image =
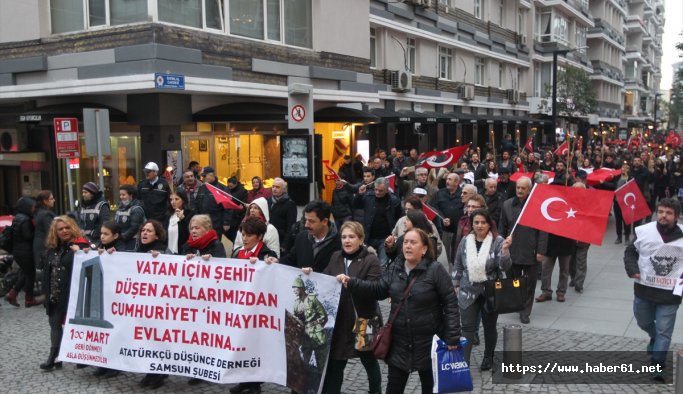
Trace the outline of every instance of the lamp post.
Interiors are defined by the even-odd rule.
[[[558,58],[558,54],[566,55],[570,52],[586,48],[587,47],[567,48],[561,48],[556,45],[556,48],[552,50],[553,57],[552,70],[552,79],[553,77],[552,86],[552,135],[554,136],[556,132],[557,120],[557,78]]]

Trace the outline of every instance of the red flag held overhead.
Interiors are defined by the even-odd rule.
[[[341,178],[337,172],[329,165],[329,161],[327,160],[323,160],[323,163],[330,174],[331,174],[334,181],[339,180],[341,180]]]
[[[423,212],[430,221],[434,221],[435,218],[439,216],[437,212],[427,204],[423,204],[422,209]]]
[[[242,210],[243,208],[233,202],[231,195],[224,191],[208,183],[205,183],[206,187],[212,194],[217,203],[221,204],[226,209],[238,210]]]
[[[615,198],[621,209],[624,222],[627,225],[653,214],[650,209],[638,186],[633,179],[615,191]]]
[[[601,246],[605,231],[614,193],[610,191],[578,188],[554,185],[537,184],[528,198],[519,219],[519,224],[545,231],[557,235],[580,241]]]
[[[554,151],[554,155],[559,156],[557,157],[562,157],[567,154],[568,154],[569,150],[569,146],[567,140],[566,140]]]
[[[612,179],[616,176],[621,175],[621,170],[619,169],[600,168],[594,170],[589,174],[587,175],[586,182],[588,186],[594,186],[603,183]]]
[[[395,186],[396,178],[395,174],[391,174],[391,175],[385,177],[385,178],[389,183],[389,191],[393,193],[394,193],[396,189]]]
[[[428,169],[435,168],[442,168],[447,167],[453,163],[457,162],[462,155],[468,150],[470,145],[468,144],[461,146],[447,149],[443,151],[434,151],[423,153],[419,156],[417,167],[423,167]]]
[[[529,153],[533,153],[533,137],[531,136],[529,137],[528,138],[526,145],[525,143],[525,148]]]

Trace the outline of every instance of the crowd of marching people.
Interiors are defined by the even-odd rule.
[[[356,351],[352,331],[355,317],[375,318],[380,315],[377,300],[391,299],[394,341],[385,361],[389,367],[386,393],[402,393],[411,371],[418,371],[424,394],[433,392],[430,352],[432,337],[436,333],[451,349],[459,346],[461,335],[468,339],[463,353],[469,364],[472,346],[480,345],[479,330],[483,325],[484,355],[479,368],[483,371],[491,370],[497,341],[497,314],[484,308],[484,282],[505,272],[514,277],[526,276],[524,308],[519,313],[520,323],[529,324],[534,302],[566,301],[569,287],[579,294],[584,291],[588,269],[588,244],[521,225],[514,228],[534,184],[615,190],[633,180],[653,211],[662,201],[676,208],[677,199],[683,196],[683,162],[680,147],[603,145],[604,140],[571,140],[559,146],[520,146],[507,134],[500,146],[464,149],[452,162],[426,163],[426,157],[416,150],[378,149],[371,158],[345,156],[342,165],[334,170],[335,186],[330,203],[318,199],[308,203],[300,216],[295,202],[288,196],[286,180],[276,177],[268,189],[261,178],[254,176],[248,189],[233,175],[224,186],[213,168],[192,161],[175,185],[160,175],[158,163],[148,162],[143,169],[145,177],[137,186],[120,185],[115,210],[94,181],[83,184],[77,211],[62,216],[54,212],[55,197],[51,191],[42,191],[34,198],[22,197],[17,203],[12,229],[12,253],[19,268],[19,278],[4,299],[17,307],[23,290],[25,308],[43,304],[48,316],[51,344],[46,361],[39,366],[45,371],[63,367],[57,359],[67,307],[74,252],[85,249],[105,253],[128,252],[174,254],[200,258],[229,257],[300,267],[305,273],[316,272],[336,276],[343,286],[322,392],[340,393],[347,360],[359,357],[367,373],[370,393],[381,393],[382,382],[378,361],[370,351]],[[617,223],[612,243],[633,245],[637,226],[649,222],[650,218],[627,224],[616,201],[612,210]],[[230,388],[230,393],[261,393],[260,382],[244,382]],[[147,374],[139,385],[153,389],[163,386],[165,375]],[[120,372],[99,367],[94,373],[102,378],[114,377]],[[217,200],[213,188],[228,193],[232,200],[226,204]],[[43,271],[41,292],[34,291],[36,267]],[[559,282],[553,292],[551,280],[555,264],[560,268]],[[616,176],[592,178],[604,169],[621,170]],[[536,281],[541,280],[541,294],[535,298]]]

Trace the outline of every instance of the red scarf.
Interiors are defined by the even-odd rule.
[[[257,257],[258,259],[258,256],[263,246],[263,242],[259,241],[256,247],[253,252],[248,250],[243,247],[238,253],[237,258],[240,259],[248,259],[251,257]]]
[[[202,250],[209,246],[213,242],[218,239],[216,231],[212,229],[198,239],[191,239],[193,238],[188,239],[187,244],[192,248],[198,250]]]

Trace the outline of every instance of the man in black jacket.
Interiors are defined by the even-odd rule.
[[[142,203],[145,213],[146,219],[154,219],[163,222],[167,212],[170,192],[170,188],[166,180],[158,176],[159,168],[157,164],[153,162],[149,162],[144,166],[145,179],[139,182],[138,187],[138,198]]]
[[[438,190],[430,205],[435,208],[443,220],[442,222],[443,228],[442,236],[442,241],[446,249],[448,263],[451,269],[454,261],[452,254],[451,246],[454,234],[457,229],[457,224],[464,212],[464,208],[461,196],[462,189],[459,186],[460,179],[458,175],[454,173],[448,173],[446,180],[446,187]]]
[[[241,223],[246,213],[246,208],[242,210],[230,210],[226,212],[227,218],[226,220],[228,227],[226,234],[227,238],[234,242]],[[247,198],[248,192],[237,178],[233,176],[228,179],[228,192],[232,197],[233,202],[239,205],[241,205],[246,202]]]
[[[290,266],[304,268],[308,271],[322,272],[327,266],[334,252],[341,249],[341,245],[340,236],[335,225],[330,221],[330,207],[328,203],[320,200],[313,200],[304,208],[305,228],[308,231],[302,231],[297,234],[294,246],[281,258],[280,263]],[[268,257],[266,262],[278,262],[277,258],[272,257]]]
[[[397,221],[403,215],[403,211],[399,198],[388,190],[389,186],[389,182],[386,178],[380,177],[375,180],[374,185],[374,193],[366,193],[366,186],[364,185],[359,188],[358,193],[354,199],[354,208],[359,209],[363,209],[364,214],[363,221],[365,233],[365,241],[366,245],[371,246],[377,251],[377,255],[382,266],[386,266],[388,259],[384,247],[384,240],[389,236]]]
[[[484,183],[484,196],[486,203],[487,208],[491,216],[496,223],[500,222],[500,217],[502,205],[504,201],[501,196],[497,189],[497,183],[496,179],[491,178],[487,178]]]
[[[297,217],[297,208],[295,203],[289,197],[287,191],[287,184],[282,178],[276,177],[273,182],[272,187],[272,196],[268,200],[270,216],[270,223],[277,229],[281,247],[280,255],[283,255],[286,251],[282,242],[285,238],[286,234],[291,228],[296,221]]]
[[[207,183],[219,189],[225,191],[225,187],[219,183],[215,171],[212,167],[207,166],[203,169],[202,174],[204,183],[201,185],[196,197],[197,214],[207,214],[211,219],[213,229],[216,231],[219,241],[223,233],[229,229],[226,220],[225,209],[221,204],[217,203],[212,193],[206,186]]]
[[[680,260],[680,251],[683,246],[683,231],[677,221],[681,211],[680,202],[674,198],[661,199],[657,207],[656,221],[637,227],[634,242],[626,247],[624,258],[625,269],[628,276],[634,279],[634,315],[639,327],[649,335],[650,341],[646,349],[651,356],[651,364],[662,369],[653,373],[653,378],[658,382],[664,382],[665,361],[675,323],[677,311],[681,302],[681,295],[672,292],[683,274],[683,264]]]

